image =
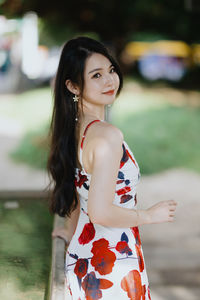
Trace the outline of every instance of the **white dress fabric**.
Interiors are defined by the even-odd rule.
[[[88,192],[90,184],[91,176],[84,170],[82,160],[82,152],[85,135],[87,130],[93,123],[102,120],[94,120],[88,124],[84,132],[81,144],[80,153],[80,162],[83,170],[76,168],[76,176],[75,183],[80,201],[80,214],[76,229],[66,252],[65,259],[65,277],[66,299],[81,300],[94,300],[99,299],[110,300],[114,299],[121,300],[133,299],[131,300],[147,300],[151,299],[149,285],[138,227],[122,228],[109,227],[91,223],[87,211]],[[136,209],[137,200],[136,191],[136,187],[140,178],[140,172],[139,167],[132,152],[125,141],[123,141],[123,155],[121,159],[116,186],[114,204],[120,207],[131,209]]]

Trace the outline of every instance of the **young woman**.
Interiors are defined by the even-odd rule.
[[[172,200],[160,202],[145,210],[137,210],[136,186],[139,180],[140,174],[139,167],[133,154],[123,138],[123,133],[117,128],[104,120],[105,106],[114,102],[122,87],[122,75],[117,63],[107,50],[104,45],[95,40],[85,37],[78,37],[67,42],[63,48],[55,82],[55,98],[51,129],[51,149],[48,162],[48,170],[55,184],[52,194],[50,206],[51,212],[67,218],[68,224],[68,230],[59,228],[52,233],[53,238],[57,236],[64,238],[68,244],[65,263],[66,286],[70,292],[71,299],[103,299],[107,300],[116,299],[150,299],[150,292],[138,227],[140,225],[173,221],[176,207],[176,202]]]

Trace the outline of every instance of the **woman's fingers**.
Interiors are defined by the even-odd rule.
[[[169,200],[167,201],[169,205],[177,205],[177,202],[173,200]]]
[[[55,237],[58,233],[59,232],[55,229],[52,233],[52,236]]]
[[[66,233],[66,229],[62,227],[59,227],[55,228],[52,232],[52,238],[57,238],[55,237],[63,239],[66,243],[69,243],[68,238]]]
[[[172,217],[176,216],[175,215],[175,213],[174,212],[170,212],[169,216]]]
[[[173,200],[168,200],[169,209],[170,213],[174,212],[176,210],[177,202],[176,202]]]
[[[64,228],[62,227],[59,227],[55,228],[52,232],[52,237],[54,237],[59,236],[63,234]]]
[[[171,211],[175,211],[176,207],[177,206],[170,206],[169,209]]]
[[[169,220],[169,222],[173,222],[174,220],[174,218],[170,217]]]
[[[169,222],[173,222],[175,217],[175,212],[177,204],[177,202],[173,200],[168,200],[167,202],[169,206]]]

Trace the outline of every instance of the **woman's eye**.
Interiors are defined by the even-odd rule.
[[[111,73],[115,72],[115,68],[113,66],[110,71]]]
[[[98,78],[102,75],[100,73],[96,73],[93,77],[94,78]],[[100,76],[99,77],[99,75],[100,75]]]

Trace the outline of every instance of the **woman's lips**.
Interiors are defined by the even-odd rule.
[[[115,90],[114,89],[107,92],[102,93],[108,95],[113,95]]]

